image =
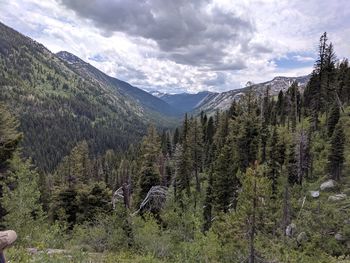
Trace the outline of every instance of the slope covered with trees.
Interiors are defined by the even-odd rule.
[[[318,60],[303,94],[295,83],[277,96],[272,96],[267,88],[264,93],[247,92],[239,101],[233,103],[228,111],[218,112],[213,116],[185,116],[182,126],[174,130],[165,130],[159,133],[152,125],[141,143],[132,146],[122,154],[112,148],[96,159],[92,157],[87,142],[82,139],[63,159],[52,174],[41,176],[35,172],[28,161],[21,161],[15,151],[21,136],[16,130],[16,123],[5,109],[0,112],[0,118],[7,120],[0,128],[0,133],[7,134],[2,144],[10,147],[0,147],[3,166],[2,206],[1,223],[9,227],[15,226],[20,236],[17,247],[10,251],[13,262],[30,257],[37,260],[45,254],[30,256],[19,247],[64,248],[72,257],[68,260],[105,262],[125,261],[142,262],[349,262],[350,226],[349,222],[350,204],[349,200],[350,145],[348,139],[350,135],[350,69],[347,60],[337,61],[331,44],[324,33],[320,39]],[[22,200],[22,206],[30,209],[13,210],[14,203]],[[19,224],[16,219],[26,217],[26,224]],[[98,259],[88,252],[98,252]],[[26,191],[22,191],[24,184],[28,185]],[[28,233],[28,227],[36,231]],[[61,263],[68,259],[61,257]]]
[[[96,156],[103,153],[110,148],[120,152],[126,150],[129,145],[146,133],[147,123],[154,122],[163,127],[171,125],[171,121],[166,121],[160,113],[156,114],[121,89],[117,88],[108,82],[99,80],[97,74],[89,75],[76,71],[43,46],[27,37],[0,23],[0,101],[8,106],[9,110],[18,117],[20,124],[20,129],[25,135],[22,142],[23,152],[26,157],[31,157],[36,165],[43,171],[52,171],[61,160],[79,141],[86,140],[92,155]],[[160,100],[160,103],[164,109],[170,106]],[[97,72],[112,81],[118,81],[105,75],[101,72]]]

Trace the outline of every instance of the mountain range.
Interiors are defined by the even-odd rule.
[[[199,106],[203,100],[204,100],[209,96],[213,94],[218,94],[207,91],[200,92],[195,94],[187,93],[172,94],[164,93],[159,92],[155,91],[150,93],[166,102],[174,108],[183,113],[187,112],[191,112]]]
[[[281,90],[287,89],[293,81],[297,81],[302,87],[308,82],[308,76],[295,78],[277,77],[271,81],[221,93],[205,91],[194,94],[185,93],[177,94],[169,94],[157,92],[149,93],[126,82],[113,77],[109,76],[71,53],[64,51],[54,54],[39,43],[0,23],[0,102],[6,105],[18,119],[20,123],[20,129],[24,134],[23,147],[25,155],[32,158],[35,164],[44,171],[51,171],[70,151],[79,141],[86,140],[93,154],[98,155],[109,149],[124,151],[131,144],[143,136],[149,123],[153,123],[160,128],[167,128],[176,126],[185,112],[196,114],[203,110],[209,114],[217,110],[226,110],[232,102],[249,89],[261,92],[269,85],[272,94],[276,94]]]

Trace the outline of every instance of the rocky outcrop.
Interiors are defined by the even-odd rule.
[[[334,202],[344,200],[348,197],[347,196],[346,194],[341,194],[343,193],[340,194],[332,195],[328,197],[328,201],[332,201]]]
[[[323,191],[329,191],[335,188],[337,183],[334,180],[330,179],[331,180],[327,180],[327,181],[322,183],[320,186],[320,190]]]

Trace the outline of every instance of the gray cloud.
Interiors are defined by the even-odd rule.
[[[94,1],[76,0],[56,0],[66,7],[73,10],[76,14],[91,21],[106,34],[111,34],[115,32],[123,32],[131,36],[149,39],[156,42],[161,52],[160,57],[164,57],[180,64],[213,68],[225,68],[229,70],[242,69],[246,66],[241,58],[231,57],[230,47],[240,47],[247,46],[252,38],[255,30],[253,23],[248,18],[243,18],[232,12],[224,11],[216,7],[208,0],[196,0],[192,1],[182,0],[175,1],[167,0],[115,0],[111,1],[105,0]]]

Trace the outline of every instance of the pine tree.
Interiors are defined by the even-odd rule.
[[[173,151],[175,151],[176,146],[180,141],[180,133],[178,128],[176,128],[173,136]]]
[[[249,262],[255,262],[257,254],[255,247],[255,236],[257,235],[264,225],[263,220],[268,220],[268,216],[269,196],[271,196],[270,191],[271,187],[267,178],[263,176],[264,172],[263,166],[255,164],[254,168],[248,168],[245,174],[242,174],[240,179],[242,184],[242,190],[239,195],[238,200],[236,215],[235,214],[236,219],[243,223],[246,229],[245,233],[248,238],[249,246],[249,256],[248,258]]]
[[[237,144],[236,151],[237,149],[237,156],[239,156],[239,161],[240,165],[239,167],[241,171],[245,171],[248,166],[252,164],[256,161],[258,156],[259,136],[259,123],[258,118],[254,110],[253,112],[254,105],[250,102],[251,113],[243,115],[239,123],[239,129],[236,140]]]
[[[217,129],[214,138],[214,142],[213,144],[214,148],[213,155],[215,158],[213,162],[213,201],[215,210],[226,213],[231,208],[235,209],[237,202],[237,192],[239,188],[239,181],[236,175],[239,165],[239,155],[240,157],[239,149],[236,144],[237,140],[237,132],[240,127],[236,120],[229,119],[228,114],[223,112],[220,117]]]
[[[190,126],[189,121],[186,113],[185,118],[183,125],[181,141],[182,142],[181,147],[181,151],[177,165],[176,172],[177,170],[176,177],[177,192],[179,195],[179,200],[181,197],[184,190],[189,197],[191,192],[190,188],[192,169],[192,163],[193,165],[190,144],[190,138],[189,134],[190,130]]]
[[[191,153],[192,157],[193,169],[196,182],[196,190],[199,194],[201,188],[199,176],[199,172],[201,172],[203,168],[203,137],[202,130],[197,120],[198,119],[192,118],[190,122],[189,140],[189,144],[191,149]]]
[[[237,171],[236,167],[232,161],[232,152],[230,147],[226,144],[224,144],[217,153],[216,159],[214,163],[213,186],[213,196],[215,204],[215,210],[227,213],[231,207],[235,208],[236,204],[235,195],[235,191],[238,190],[238,181],[235,175]]]
[[[296,126],[298,119],[299,114],[300,96],[298,89],[298,84],[295,82],[293,82],[291,86],[287,91],[288,106],[288,125],[291,121],[292,132],[295,132]]]
[[[205,134],[205,163],[207,168],[211,162],[212,164],[213,158],[214,160],[213,154],[214,150],[213,147],[213,143],[215,131],[214,120],[212,116],[211,116],[208,121]]]
[[[279,91],[276,107],[276,113],[278,117],[278,123],[282,125],[286,124],[285,123],[285,111],[286,113],[285,106],[285,101],[284,94],[282,90]]]
[[[204,203],[203,214],[204,220],[203,231],[205,232],[209,230],[211,226],[212,222],[212,218],[213,202],[213,169],[212,166],[209,172],[208,185],[206,190],[206,194]]]
[[[333,72],[335,56],[334,54],[332,45],[329,45],[328,42],[327,33],[325,32],[320,38],[318,50],[318,58],[315,65],[309,82],[305,90],[304,95],[304,100],[310,111],[310,114],[312,118],[312,127],[313,131],[318,130],[319,122],[318,117],[320,112],[325,110],[325,107],[327,110],[327,102],[330,98],[330,84],[329,80],[333,78]]]
[[[336,104],[334,104],[331,110],[330,117],[329,115],[327,126],[328,133],[328,137],[332,137],[333,133],[334,130],[339,120],[340,116],[339,106]]]
[[[331,139],[331,147],[330,152],[328,158],[328,170],[330,174],[330,175],[333,179],[338,180],[340,179],[342,173],[342,169],[344,161],[344,156],[345,136],[340,122],[336,126]]]
[[[277,130],[275,126],[274,129],[268,145],[268,159],[269,169],[268,174],[271,181],[272,193],[274,197],[277,193],[277,180],[280,172],[280,168],[279,159],[280,158],[279,153],[280,155],[279,148],[279,140]]]

